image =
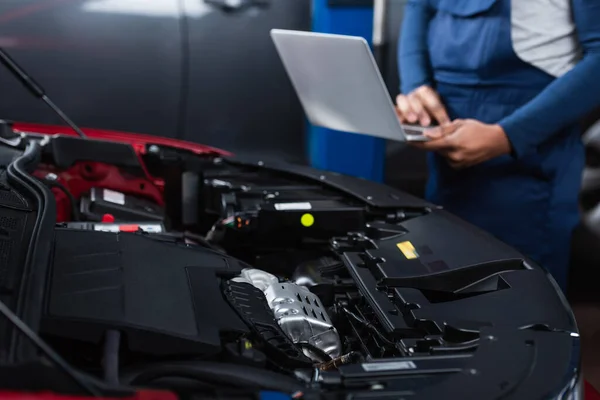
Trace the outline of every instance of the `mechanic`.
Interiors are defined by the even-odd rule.
[[[600,104],[600,0],[408,0],[400,39],[399,62],[402,94],[397,97],[398,116],[405,122],[428,125],[436,122],[440,125],[428,131],[431,141],[417,146],[428,151],[429,178],[426,191],[428,200],[443,206],[451,212],[495,235],[547,268],[564,291],[567,281],[571,234],[579,220],[578,199],[584,162],[584,150],[578,121]]]

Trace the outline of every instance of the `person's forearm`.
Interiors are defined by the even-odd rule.
[[[511,142],[513,152],[516,157],[523,157],[537,150],[540,145],[570,125],[575,123],[595,108],[600,106],[600,33],[600,0],[571,0],[574,20],[577,28],[578,38],[583,48],[584,57],[572,70],[557,79],[547,87],[536,97],[523,107],[499,122]]]
[[[595,108],[600,106],[600,53],[590,54],[572,70],[552,83],[539,95],[523,107],[500,122],[511,143],[514,152],[517,157],[525,156],[536,149],[541,144],[568,126],[575,123]]]
[[[429,21],[431,17],[431,12],[424,1],[416,0],[409,0],[405,8],[405,13],[399,42],[398,59],[399,73],[402,93],[408,93],[417,88],[423,85],[432,85],[431,81],[430,64],[428,55],[427,36]]]

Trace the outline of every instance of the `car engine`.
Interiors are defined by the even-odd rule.
[[[215,154],[201,154],[164,145],[150,144],[134,146],[114,142],[17,132],[8,144],[2,144],[5,169],[0,182],[0,246],[10,246],[11,255],[3,255],[9,274],[1,281],[5,302],[76,371],[73,381],[84,379],[109,394],[140,387],[211,398],[250,398],[262,390],[286,393],[291,398],[389,398],[434,399],[451,392],[453,398],[556,398],[576,390],[579,381],[576,324],[566,301],[544,269],[510,247],[434,205],[377,183],[285,163],[275,164]],[[40,353],[4,320],[0,329],[9,333],[0,345],[6,365],[34,364],[28,385],[39,380],[39,387],[79,394],[70,381],[45,362],[38,363]],[[18,388],[19,383],[6,368],[0,384]]]

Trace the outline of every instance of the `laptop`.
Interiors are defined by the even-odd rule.
[[[423,133],[425,127],[401,124],[397,116],[395,108],[366,39],[359,37],[288,30],[272,29],[271,36],[281,59],[310,122],[314,125],[335,130],[367,135],[397,141],[427,141],[428,139]]]

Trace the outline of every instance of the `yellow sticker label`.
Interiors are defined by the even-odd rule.
[[[314,224],[315,220],[314,216],[312,214],[308,213],[302,215],[300,220],[301,224],[305,227],[310,227]]]
[[[406,241],[404,242],[396,243],[398,248],[403,254],[407,259],[415,259],[419,257],[419,256],[416,250],[410,241]]]

